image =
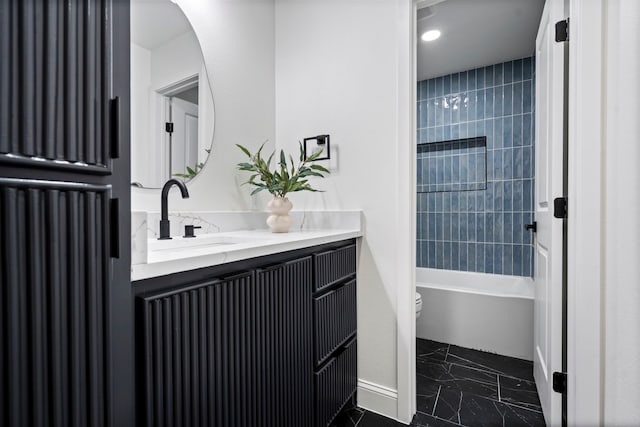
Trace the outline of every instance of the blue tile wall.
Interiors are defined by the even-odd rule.
[[[417,140],[419,144],[436,144],[432,150],[418,147],[417,254],[417,267],[424,267],[523,276],[533,276],[533,249],[531,232],[525,230],[524,225],[533,221],[535,90],[535,59],[531,57],[439,77],[418,82],[417,116],[418,120]],[[456,139],[486,137],[486,160],[476,147],[462,147],[442,142]]]
[[[417,192],[456,191],[481,190],[487,189],[486,146],[486,137],[478,137],[453,140],[439,143],[426,143],[418,145],[417,156]]]

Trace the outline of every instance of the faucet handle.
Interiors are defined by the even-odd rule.
[[[199,226],[189,225],[185,225],[185,235],[182,237],[187,238],[195,238],[194,230],[196,229],[200,229],[203,227]]]

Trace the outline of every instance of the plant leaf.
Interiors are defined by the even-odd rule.
[[[306,162],[310,162],[315,160],[316,159],[322,154],[323,150],[323,148],[320,148],[320,149],[313,153],[312,155],[307,158]]]
[[[248,157],[251,157],[251,155],[248,149],[239,144],[236,144],[236,146],[240,148]]]
[[[330,172],[329,170],[322,166],[317,164],[314,164],[310,166],[311,168],[312,169],[324,172],[329,174]]]

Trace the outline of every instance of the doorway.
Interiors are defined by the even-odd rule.
[[[203,162],[199,158],[199,76],[195,75],[158,90],[158,101],[161,105],[161,119],[158,125],[161,127],[164,159],[162,163],[162,172],[166,179],[174,177],[193,178],[203,166]]]
[[[417,175],[416,248],[417,268],[429,273],[455,271],[450,280],[418,286],[423,304],[423,326],[419,318],[416,328],[417,337],[439,345],[513,356],[536,364],[539,394],[544,403],[536,409],[551,424],[560,424],[560,412],[548,408],[555,407],[561,395],[552,391],[552,372],[562,372],[562,322],[562,218],[536,224],[539,216],[553,214],[554,199],[564,196],[563,173],[563,69],[549,78],[554,64],[539,63],[536,38],[543,29],[553,37],[554,23],[564,18],[564,1],[548,0],[543,18],[544,0],[536,2],[447,0],[418,2],[416,6],[417,51],[417,140],[416,167]],[[524,310],[491,310],[497,301],[515,297],[505,289],[478,290],[476,285],[481,275],[484,282],[491,282],[490,275],[517,278],[513,283],[524,283],[527,301]],[[501,314],[498,324],[515,328],[523,324],[528,344],[507,353],[511,344],[508,333],[501,335],[481,323]],[[539,83],[547,90],[550,86],[560,94],[560,121],[540,120],[549,117],[544,97],[537,96]],[[540,133],[551,125],[560,129],[539,152],[534,146]],[[473,327],[485,330],[470,337],[463,332]],[[463,310],[465,304],[478,310],[476,317]],[[562,44],[552,45],[553,55],[565,50]],[[541,255],[552,256],[546,264],[539,261]],[[546,240],[536,238],[541,226]],[[510,405],[514,402],[503,402],[499,392],[496,402]],[[551,25],[541,26],[545,18]],[[548,103],[557,102],[552,95]],[[458,283],[461,277],[469,283]],[[437,397],[432,409],[437,409]]]

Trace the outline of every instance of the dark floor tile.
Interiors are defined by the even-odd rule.
[[[417,338],[416,341],[416,350],[417,358],[428,358],[437,360],[444,361],[450,344],[441,343],[434,341]]]
[[[499,380],[500,402],[511,403],[521,406],[541,411],[541,407],[535,383],[509,377],[499,376]]]
[[[436,384],[448,389],[454,389],[498,400],[497,374],[473,369],[467,367],[449,364],[432,360],[420,359],[416,363],[417,381],[417,390],[420,391],[427,385]],[[433,391],[431,388],[426,391]]]
[[[433,412],[438,394],[441,387],[438,383],[431,381],[423,381],[418,377],[416,384],[416,396],[417,410],[424,413],[432,414]]]
[[[355,427],[358,423],[364,414],[365,410],[358,407],[349,407],[342,410],[336,417],[330,426],[331,427]]]
[[[494,373],[463,366],[451,364],[449,371],[450,375],[455,378],[460,379],[475,381],[493,385],[497,385],[497,379],[498,375]]]
[[[436,417],[469,427],[500,426],[545,426],[542,413],[512,406],[479,396],[456,390],[441,389],[434,413]]]
[[[529,361],[465,348],[451,345],[445,361],[452,363],[488,371],[529,381],[533,381],[533,363]]]
[[[454,427],[460,425],[444,420],[440,419],[430,415],[419,412],[414,416],[411,425],[413,427]]]
[[[503,404],[504,412],[504,426],[521,426],[542,427],[546,427],[546,423],[542,412],[534,411],[507,404]]]
[[[376,414],[372,412],[366,411],[360,421],[357,425],[359,427],[406,427],[405,425],[398,422],[392,419]]]
[[[432,359],[416,359],[416,373],[430,379],[438,379],[444,376],[448,376],[448,373],[450,364],[445,362]]]

